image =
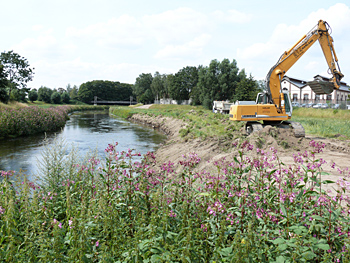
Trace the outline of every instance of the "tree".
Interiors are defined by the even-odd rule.
[[[12,101],[16,101],[27,102],[26,95],[27,95],[27,91],[23,89],[12,89],[10,96],[10,100]]]
[[[176,100],[189,100],[191,91],[196,87],[198,80],[198,69],[195,67],[192,67],[188,66],[180,70],[175,75],[169,90],[169,93],[172,98]]]
[[[110,101],[129,101],[132,94],[132,85],[124,83],[108,81],[98,80],[94,80],[81,84],[78,92],[78,96],[80,100],[86,103],[91,103],[94,99],[95,95],[100,99]]]
[[[78,97],[78,93],[79,89],[75,84],[72,89],[69,83],[66,88],[67,91],[70,97],[70,99],[77,99]]]
[[[28,97],[31,102],[33,102],[37,100],[38,99],[38,95],[37,91],[33,89],[34,90],[32,90],[28,93]]]
[[[61,94],[58,92],[56,91],[52,93],[51,98],[51,102],[55,104],[60,104],[61,102]]]
[[[162,76],[158,71],[154,74],[152,82],[150,87],[151,87],[152,94],[156,94],[155,95],[158,99],[164,96],[166,92],[163,90],[165,89],[164,84],[165,84],[163,78],[164,80],[164,76]]]
[[[7,82],[8,82],[6,78],[6,74],[5,74],[3,65],[0,64],[0,102],[2,102],[6,103],[8,101],[9,97],[7,90]]]
[[[235,101],[237,100],[248,101],[255,101],[257,93],[260,91],[259,87],[258,82],[254,80],[254,79],[250,74],[249,78],[246,78],[246,77],[239,82],[237,87],[236,92],[233,97],[234,102]]]
[[[138,76],[134,85],[134,94],[136,95],[137,101],[143,103],[147,103],[152,102],[155,98],[155,94],[152,93],[151,85],[153,80],[152,74],[150,73],[143,73]]]
[[[27,83],[33,79],[34,72],[34,68],[30,68],[30,66],[27,59],[12,51],[2,52],[0,55],[0,62],[4,67],[5,75],[8,81],[9,95],[10,95],[13,89],[23,89],[24,93],[30,91],[25,87],[27,87]]]
[[[53,92],[54,91],[46,87],[42,86],[41,86],[38,91],[38,99],[39,101],[43,101],[47,103],[50,103],[51,101],[51,96]]]
[[[221,63],[216,59],[211,61],[209,67],[200,67],[198,73],[198,84],[195,90],[194,95],[199,96],[200,103],[204,106],[210,109],[214,100],[231,100],[236,90],[238,84],[241,78],[241,76],[235,60],[234,59],[231,63],[228,59],[224,59]],[[194,98],[196,100],[199,98]]]
[[[69,104],[70,100],[70,96],[69,96],[68,92],[64,92],[63,94],[62,92],[61,98],[63,103],[68,104]]]

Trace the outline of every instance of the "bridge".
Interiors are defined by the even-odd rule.
[[[96,96],[94,96],[94,100],[90,102],[91,104],[98,105],[134,105],[138,103],[132,99],[134,98],[131,96],[130,95],[130,100],[112,101],[110,101],[104,100]]]

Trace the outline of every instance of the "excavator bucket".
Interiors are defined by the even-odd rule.
[[[334,84],[333,82],[317,80],[315,80],[313,81],[307,82],[307,86],[308,84],[314,93],[315,91],[315,94],[320,95],[324,94],[328,94],[332,93],[335,88]]]

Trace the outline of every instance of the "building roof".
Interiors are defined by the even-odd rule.
[[[296,86],[301,89],[305,87],[307,85],[306,82],[306,81],[290,77],[286,76],[283,76],[285,77],[281,80],[283,81],[285,80],[290,82],[292,84]]]
[[[288,81],[292,84],[296,86],[300,89],[302,89],[307,86],[307,81],[290,77],[286,76],[284,76],[283,80]],[[349,87],[345,82],[341,81],[339,90],[344,91],[350,92]],[[314,80],[330,81],[329,80],[331,79],[320,75],[316,75],[315,77],[314,75]]]

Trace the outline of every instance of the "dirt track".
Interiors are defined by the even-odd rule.
[[[258,133],[246,137],[253,145],[263,149],[268,150],[272,147],[278,150],[278,157],[284,164],[289,165],[294,163],[293,154],[313,149],[309,146],[311,140],[325,144],[323,152],[316,155],[316,157],[324,159],[327,163],[322,166],[324,171],[329,173],[329,175],[324,175],[323,179],[336,181],[340,176],[338,168],[345,169],[350,166],[350,141],[346,141],[338,139],[328,139],[305,135],[305,138],[295,138],[289,130],[283,130],[270,127],[266,127]],[[167,134],[168,138],[165,144],[160,147],[156,152],[157,162],[160,163],[171,161],[177,164],[180,159],[181,161],[183,155],[194,152],[202,159],[197,169],[202,170],[209,170],[213,167],[211,162],[224,157],[228,160],[233,160],[233,157],[237,155],[237,150],[231,146],[233,142],[221,141],[214,139],[205,140],[197,139],[185,141],[179,135],[179,130],[187,125],[180,120],[166,117],[151,117],[147,115],[136,114],[131,119],[135,121],[150,125],[161,130]],[[330,167],[334,163],[336,164],[336,168]]]

